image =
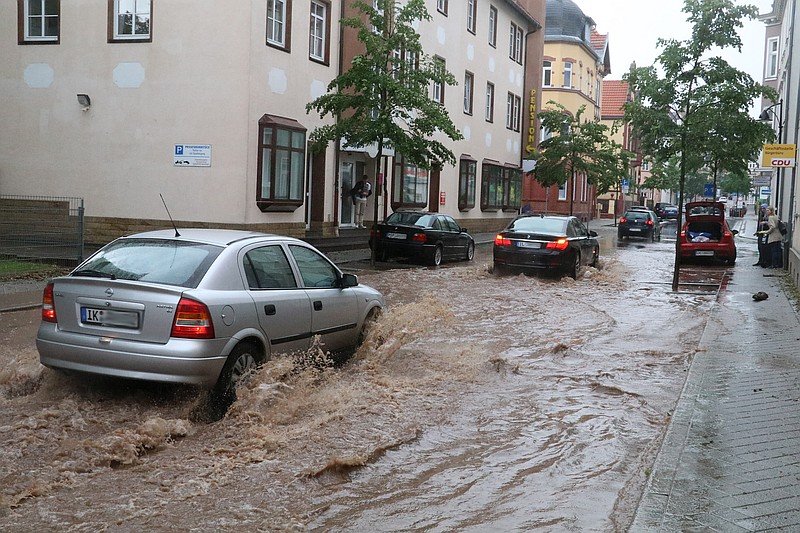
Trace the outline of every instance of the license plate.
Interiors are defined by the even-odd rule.
[[[639,232],[642,230],[639,228],[629,228],[629,231],[634,232]]]
[[[139,322],[139,318],[136,312],[119,311],[85,307],[81,307],[81,322],[85,324],[129,328],[138,328]]]
[[[537,249],[541,248],[541,243],[536,242],[518,241],[517,244],[518,247],[534,249]]]
[[[695,251],[695,256],[714,256],[714,251],[713,251],[697,250],[699,251]]]
[[[392,239],[401,239],[405,240],[407,238],[407,234],[401,233],[387,232],[386,237]]]

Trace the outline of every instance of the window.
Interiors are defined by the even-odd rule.
[[[448,13],[448,0],[437,0],[437,11],[445,15],[449,14]]]
[[[572,88],[572,73],[573,63],[568,61],[564,62],[564,80],[563,87],[568,88]]]
[[[264,115],[259,122],[259,144],[257,186],[257,204],[262,211],[292,211],[303,204],[303,186],[305,170],[306,129],[299,123],[291,119],[269,115]]]
[[[473,73],[466,71],[464,81],[464,113],[471,115],[473,114],[473,99],[474,77]]]
[[[493,83],[487,82],[486,92],[485,113],[485,118],[487,122],[493,122],[494,106],[494,102],[495,88]]]
[[[516,62],[522,64],[522,52],[523,32],[522,28],[518,26],[512,21],[510,25],[509,52],[509,57]]]
[[[543,73],[542,82],[544,87],[552,87],[552,61],[543,61]]]
[[[60,39],[60,0],[18,0],[18,18],[19,22],[18,33],[18,44],[58,44]]]
[[[301,245],[289,245],[290,250],[297,264],[305,288],[335,288],[339,286],[339,273],[335,266],[314,250]]]
[[[459,167],[459,187],[458,206],[460,211],[465,211],[475,207],[476,177],[477,161],[462,157]]]
[[[267,0],[266,44],[286,51],[290,51],[290,26],[289,22],[291,11],[291,0]]]
[[[521,119],[521,97],[515,95],[509,92],[507,96],[507,107],[506,128],[515,131],[520,131]]]
[[[152,0],[109,0],[109,42],[129,42],[133,41],[144,42],[150,42],[152,34]]]
[[[519,168],[507,166],[504,167],[493,163],[484,163],[482,167],[482,186],[481,209],[485,211],[506,210],[518,210],[521,203],[522,173]]]
[[[330,28],[329,3],[319,0],[312,0],[310,6],[309,54],[310,58],[315,61],[321,62],[327,65],[329,62],[329,40]]]
[[[778,65],[779,37],[774,37],[767,40],[767,48],[766,69],[765,78],[776,78],[778,74]]]
[[[489,26],[488,41],[491,46],[496,48],[497,28],[497,18],[498,14],[497,10],[494,6],[490,6],[489,15]]]
[[[439,80],[435,80],[433,83],[432,99],[440,104],[444,104],[444,83],[441,79]],[[435,56],[434,59],[435,66],[437,73],[443,73],[446,67],[445,61],[442,57]]]
[[[251,250],[244,256],[243,265],[249,289],[271,289],[296,288],[297,284],[292,269],[281,245],[270,245]]]
[[[477,0],[467,0],[467,30],[471,33],[475,34],[476,28],[476,8]]]
[[[563,201],[567,200],[567,186],[566,181],[565,183],[560,185],[558,191],[558,200]]]
[[[428,198],[428,187],[429,179],[428,170],[407,162],[403,156],[395,158],[393,181],[392,202],[392,208],[395,209],[403,207],[426,207]]]

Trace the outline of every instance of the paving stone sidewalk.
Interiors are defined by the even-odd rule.
[[[712,310],[670,424],[630,531],[681,531],[800,531],[800,324],[797,313],[784,289],[784,271],[751,267],[754,257],[740,253],[740,259]],[[759,290],[769,294],[767,301],[755,302],[751,296]]]

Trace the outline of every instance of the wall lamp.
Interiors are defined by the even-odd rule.
[[[82,107],[83,105],[83,111],[87,111],[91,105],[91,101],[90,97],[86,94],[77,94],[77,98],[78,102]]]

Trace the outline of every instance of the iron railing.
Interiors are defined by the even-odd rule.
[[[81,261],[84,256],[84,203],[83,198],[35,196],[0,195],[0,257],[13,258],[20,260],[72,263]]]

